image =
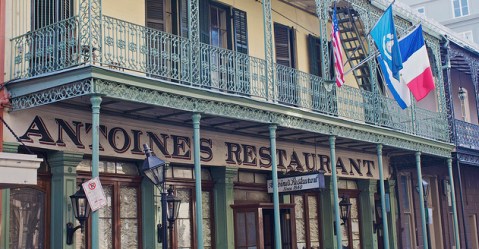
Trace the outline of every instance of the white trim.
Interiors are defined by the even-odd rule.
[[[472,30],[467,30],[469,31],[460,32],[458,33],[462,38],[471,42],[474,42],[474,39]]]
[[[34,155],[11,153],[0,153],[0,172],[2,172],[0,175],[0,183],[13,184],[37,184],[37,170],[40,166],[40,163],[44,160]]]

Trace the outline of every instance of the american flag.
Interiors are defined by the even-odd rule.
[[[338,87],[342,86],[344,83],[344,72],[342,54],[342,46],[341,46],[339,30],[338,21],[336,15],[336,5],[335,5],[333,10],[332,19],[332,24],[331,37],[333,46],[334,64],[335,71],[336,83]]]

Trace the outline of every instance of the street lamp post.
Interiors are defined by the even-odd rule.
[[[143,145],[146,158],[142,165],[139,169],[140,173],[148,178],[154,185],[158,187],[161,193],[161,203],[162,215],[161,224],[157,225],[158,232],[157,237],[158,243],[162,242],[162,249],[168,249],[168,242],[167,240],[168,236],[166,227],[167,223],[167,220],[170,221],[171,230],[177,217],[180,204],[181,200],[173,195],[173,190],[170,186],[171,192],[168,189],[169,196],[167,196],[166,187],[166,170],[168,166],[168,163],[156,157],[152,151],[147,144]],[[170,231],[171,235],[173,233]]]

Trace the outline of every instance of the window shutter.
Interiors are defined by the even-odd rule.
[[[233,9],[233,14],[235,42],[235,49],[236,51],[241,53],[248,54],[248,46],[247,25],[247,16],[246,12],[241,10],[235,9]]]
[[[200,42],[209,44],[210,43],[210,39],[209,34],[210,33],[209,26],[209,1],[207,0],[201,0],[199,1],[200,19]]]
[[[34,0],[32,8],[33,8],[34,17],[33,29],[35,30],[44,27],[53,23],[54,13],[53,15],[54,0]]]
[[[290,28],[284,25],[279,24],[275,23],[274,26],[275,51],[276,57],[276,61],[278,64],[286,66],[291,67],[293,66],[292,55],[290,31]]]
[[[147,0],[146,3],[146,26],[154,29],[164,31],[165,29],[165,7],[164,0]]]
[[[179,35],[182,37],[188,38],[189,34],[188,19],[189,18],[188,13],[188,9],[187,0],[179,0],[179,24],[180,30]]]
[[[310,73],[317,76],[320,76],[321,72],[321,66],[318,60],[318,58],[320,58],[319,52],[320,52],[318,45],[320,42],[318,38],[313,36],[314,35],[309,34],[308,37],[307,41],[308,39],[309,60],[309,65]]]
[[[60,16],[61,20],[67,19],[71,17],[72,15],[73,10],[72,8],[73,6],[72,1],[74,0],[63,0],[62,3],[62,5],[60,11]]]

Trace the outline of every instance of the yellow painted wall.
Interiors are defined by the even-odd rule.
[[[102,14],[113,17],[140,25],[145,25],[145,0],[138,0],[134,1],[128,0],[102,0]]]

